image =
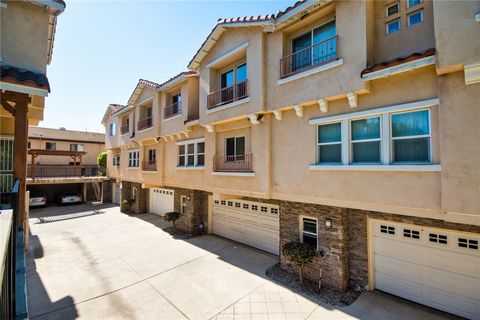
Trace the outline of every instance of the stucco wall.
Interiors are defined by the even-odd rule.
[[[49,15],[46,9],[23,1],[7,1],[7,8],[0,9],[0,15],[1,44],[0,46],[2,62],[8,64],[39,72],[46,73],[47,57],[47,44],[49,21]],[[28,15],[28,19],[24,18]]]
[[[84,150],[86,154],[82,156],[82,165],[96,165],[96,158],[100,152],[104,151],[104,144],[96,143],[90,143],[74,141],[60,141],[45,139],[40,140],[34,139],[28,139],[31,145],[31,149],[46,149],[46,142],[56,143],[56,150],[63,150],[70,151],[70,144],[81,144],[84,146]],[[35,164],[48,165],[67,165],[74,160],[67,156],[48,156],[43,155],[36,157]],[[27,160],[27,164],[31,164],[31,156],[28,156]]]

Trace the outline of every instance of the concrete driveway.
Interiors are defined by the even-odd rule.
[[[31,237],[30,250],[27,254],[27,283],[30,318],[35,319],[248,319],[403,319],[444,319],[451,318],[439,312],[380,293],[365,293],[352,305],[346,308],[338,308],[320,305],[265,278],[264,273],[267,268],[277,262],[277,257],[215,236],[203,236],[185,240],[177,239],[161,229],[168,226],[156,215],[129,216],[120,213],[118,207],[114,206],[85,204],[65,207],[54,207],[32,210],[30,215]]]

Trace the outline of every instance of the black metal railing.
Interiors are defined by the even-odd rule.
[[[31,178],[68,177],[88,177],[101,176],[105,175],[105,168],[100,167],[96,166],[83,166],[61,165],[34,165],[32,171],[32,166],[29,165],[27,171],[27,176]]]
[[[253,167],[252,166],[253,154],[246,154],[242,155],[223,156],[223,155],[214,157],[214,171],[219,172],[251,172]]]
[[[2,230],[0,234],[1,243],[6,245],[0,248],[0,259],[1,264],[0,271],[0,289],[0,319],[14,319],[16,315],[16,264],[17,226],[18,216],[20,180],[16,180],[10,192],[0,193],[0,215]]]
[[[239,100],[247,97],[248,95],[247,84],[247,80],[236,83],[233,85],[211,93],[207,97],[207,109],[210,109]]]

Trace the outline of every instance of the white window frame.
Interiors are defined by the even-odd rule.
[[[204,162],[205,164],[205,141],[204,137],[199,139],[195,139],[182,141],[176,143],[178,147],[177,156],[177,168],[185,168],[204,167],[204,163],[203,165],[199,165],[198,162],[198,155],[203,155],[204,157]],[[198,149],[198,144],[200,143],[204,143],[204,152],[199,154]],[[194,165],[188,165],[188,156],[194,155]],[[195,145],[194,146],[194,152],[192,153],[188,153],[188,145],[190,145],[191,144]],[[180,156],[184,156],[185,158],[184,165],[180,165]],[[184,154],[180,154],[180,146],[181,146],[183,145],[185,149],[185,153]]]
[[[140,159],[139,155],[140,155],[138,148],[137,150],[130,150],[128,153],[128,168],[137,168],[139,167]]]
[[[385,16],[386,18],[391,17],[397,14],[400,14],[400,2],[396,1],[396,2],[390,4],[385,7]],[[394,6],[396,6],[398,7],[398,11],[395,13],[391,15],[389,15],[388,10],[390,8]]]
[[[230,161],[231,162],[243,162],[245,161],[245,157],[247,153],[246,150],[246,136],[244,135],[239,135],[241,136],[236,136],[226,137],[225,139],[224,148],[225,160],[227,156],[227,140],[230,139],[234,139],[234,155],[235,159],[240,154],[237,154],[236,145],[237,138],[238,139],[243,138],[244,140],[244,152],[243,157],[244,155],[244,160],[240,160]]]
[[[431,116],[431,108],[422,108],[422,109],[393,112],[389,114],[390,132],[390,160],[391,164],[398,165],[421,164],[431,164],[433,159],[432,140],[431,133],[432,129]],[[419,135],[399,137],[393,137],[393,133],[392,118],[395,115],[409,113],[413,113],[423,111],[428,110],[428,119],[429,131],[428,135]],[[393,142],[396,140],[417,139],[415,138],[429,138],[429,161],[425,162],[416,161],[410,162],[394,162],[394,151]]]
[[[375,109],[358,111],[350,114],[343,114],[309,119],[309,124],[313,125],[317,133],[316,150],[317,152],[315,164],[310,165],[310,170],[370,170],[423,171],[441,171],[441,165],[433,163],[433,154],[434,156],[432,133],[432,109],[439,106],[439,98],[424,100],[404,104],[388,106]],[[391,117],[396,114],[416,112],[428,109],[429,135],[421,135],[409,137],[416,138],[429,137],[429,156],[430,162],[393,162],[393,147]],[[371,118],[374,117],[381,117],[381,163],[377,164],[351,164],[349,161],[351,155],[349,138],[351,137],[350,128],[350,121],[365,118]],[[342,165],[318,164],[318,125],[338,123],[340,121],[342,125]]]
[[[84,151],[84,144],[78,144],[72,143],[74,144],[70,144],[70,151]],[[76,146],[73,149],[74,149],[76,150],[72,150],[72,147],[72,146]]]
[[[116,166],[120,166],[120,154],[114,154],[112,158],[112,165],[116,167]]]
[[[349,163],[352,165],[375,165],[382,164],[382,155],[383,129],[382,120],[383,120],[381,115],[374,115],[372,116],[349,119],[348,123],[349,137]],[[352,135],[352,122],[360,120],[372,119],[373,118],[379,118],[379,123],[380,137],[373,139],[353,140]],[[353,143],[370,142],[374,142],[377,141],[380,143],[379,154],[379,162],[373,162],[369,163],[365,162],[354,162],[353,159],[354,154],[353,153]]]
[[[407,14],[406,21],[407,19],[407,26],[410,26],[408,27],[415,25],[420,24],[424,22],[424,14],[423,9],[419,9],[421,10],[417,10],[411,13]],[[420,12],[421,18],[420,22],[417,23],[412,25],[410,22],[410,18],[413,14],[414,15]]]
[[[400,31],[401,29],[401,23],[400,18],[395,18],[397,19],[394,19],[390,21],[386,22],[385,27],[386,25],[386,35],[393,34]],[[398,22],[399,26],[399,29],[398,30],[393,32],[389,32],[389,28],[388,28],[390,24],[395,23],[393,22]]]
[[[115,136],[116,132],[116,124],[115,122],[111,122],[109,125],[109,136],[111,137]]]
[[[316,139],[317,145],[316,160],[316,164],[321,165],[331,165],[342,164],[344,160],[344,156],[343,151],[341,151],[341,153],[340,162],[331,163],[329,162],[324,162],[320,163],[320,146],[327,145],[333,145],[340,144],[342,150],[343,141],[344,139],[342,132],[342,122],[340,121],[335,121],[337,122],[332,122],[328,123],[320,124],[316,126]],[[326,125],[330,125],[333,124],[340,124],[341,128],[341,132],[340,141],[336,142],[332,142],[320,143],[319,140],[319,127],[322,126]]]
[[[422,0],[420,0],[418,4],[411,6],[410,7],[409,0],[406,1],[407,8],[413,8],[419,5],[424,1]]]
[[[187,196],[185,195],[181,195],[180,198],[180,212],[181,214],[185,214],[187,203]]]
[[[155,162],[156,160],[156,149],[148,149],[147,152],[147,160],[150,162]],[[151,155],[154,155],[153,159],[152,159]]]
[[[301,215],[300,218],[300,225],[301,243],[304,243],[304,234],[305,234],[316,237],[316,245],[315,247],[317,251],[319,246],[319,244],[318,246],[319,238],[319,226],[318,219],[316,218]],[[304,231],[304,219],[314,220],[316,224],[316,234],[312,233],[308,231]]]

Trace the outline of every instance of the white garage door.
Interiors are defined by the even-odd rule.
[[[174,211],[174,191],[172,190],[157,188],[150,188],[150,211],[155,214],[162,215],[168,212]]]
[[[240,200],[215,200],[213,210],[213,233],[256,248],[278,255],[279,253],[279,206]]]
[[[480,235],[464,233],[441,229],[376,220],[371,220],[373,253],[374,279],[376,288],[389,293],[454,314],[473,319],[480,319],[480,253],[479,249]]]
[[[119,183],[114,183],[113,186],[113,203],[120,205],[121,201],[121,184]]]

